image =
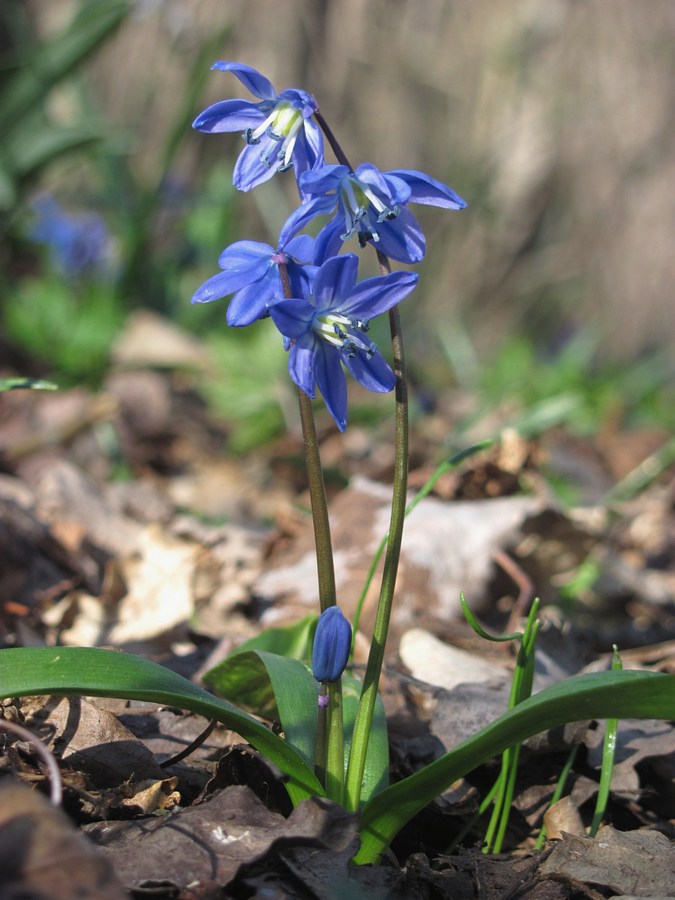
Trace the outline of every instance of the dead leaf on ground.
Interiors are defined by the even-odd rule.
[[[397,601],[392,614],[390,637],[392,647],[405,628],[428,621],[456,619],[462,615],[458,600],[460,591],[465,591],[477,610],[486,602],[486,587],[493,568],[493,554],[515,540],[523,522],[541,508],[541,501],[532,497],[509,497],[473,502],[446,502],[428,496],[420,502],[406,520],[397,585]],[[330,504],[337,588],[345,614],[351,617],[376,551],[389,526],[391,489],[358,476]],[[253,586],[253,592],[265,602],[277,604],[262,620],[270,625],[281,617],[315,608],[317,600],[316,563],[311,525],[308,521],[306,532],[272,559],[266,570]],[[371,628],[380,580],[377,574],[365,602],[362,623],[367,633]]]
[[[110,860],[89,841],[78,833],[64,813],[56,809],[39,793],[16,783],[0,785],[0,896],[5,900],[18,900],[22,898],[39,898],[43,900],[71,900],[76,897],[86,900],[123,900],[128,896],[117,878]]]
[[[202,804],[154,819],[137,822],[108,823],[87,827],[86,831],[108,854],[119,876],[129,888],[138,887],[149,881],[161,881],[183,888],[204,891],[224,886],[234,877],[241,863],[250,862],[268,851],[273,842],[283,842],[284,848],[296,845],[341,850],[350,845],[356,834],[356,817],[337,806],[319,798],[301,802],[288,819],[265,808],[252,791],[245,787],[232,786]]]
[[[85,772],[97,786],[116,787],[127,781],[161,780],[166,776],[148,749],[111,713],[82,698],[31,698],[21,704],[27,723],[44,741],[67,768]]]
[[[565,835],[562,841],[554,847],[550,855],[539,868],[539,875],[555,877],[572,885],[579,882],[610,890],[616,894],[665,898],[672,897],[675,883],[675,844],[659,832],[642,829],[630,832],[620,832],[609,826],[602,826],[595,839],[584,836]]]

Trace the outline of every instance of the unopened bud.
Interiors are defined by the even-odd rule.
[[[333,605],[324,611],[319,618],[314,639],[312,655],[312,668],[315,679],[320,682],[334,682],[339,679],[347,663],[350,654],[352,633],[351,625],[337,606]]]

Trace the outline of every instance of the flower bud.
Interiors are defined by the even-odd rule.
[[[324,611],[319,618],[314,639],[312,655],[312,668],[315,679],[320,682],[334,682],[339,679],[347,663],[351,647],[352,628],[350,624],[338,607],[334,605]]]

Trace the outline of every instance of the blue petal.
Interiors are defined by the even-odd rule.
[[[285,101],[290,102],[293,107],[300,110],[304,119],[307,120],[312,114],[318,110],[318,104],[315,98],[307,92],[300,89],[292,88],[283,90],[277,97],[277,101]]]
[[[379,242],[375,246],[385,255],[399,262],[411,264],[418,263],[425,257],[425,240],[424,235],[416,219],[408,209],[400,209],[399,215],[391,221],[385,220],[378,225]]]
[[[352,630],[351,625],[337,606],[333,605],[327,608],[321,615],[318,621],[314,638],[312,653],[312,671],[316,680],[324,683],[338,681],[347,663],[351,648]]]
[[[355,285],[358,271],[358,257],[354,254],[346,254],[342,256],[328,258],[319,269],[314,282],[313,293],[316,310],[320,313],[336,308],[341,308],[342,299],[350,295]]]
[[[215,275],[202,284],[194,294],[191,303],[204,303],[219,299],[233,293],[251,282],[251,278],[238,273],[221,272]]]
[[[364,387],[372,392],[385,393],[391,391],[396,383],[396,376],[378,349],[374,348],[371,356],[362,349],[357,349],[354,355],[350,356],[345,353],[341,353],[342,361],[354,378]]]
[[[249,128],[256,128],[265,117],[265,113],[260,110],[258,105],[250,101],[238,99],[219,101],[205,109],[194,121],[192,127],[197,130],[209,133],[216,133],[236,131],[244,131]]]
[[[356,285],[350,295],[345,298],[339,305],[339,312],[362,319],[370,319],[387,311],[402,300],[415,288],[418,278],[416,273],[399,271],[382,276],[377,276],[363,281]]]
[[[323,144],[308,140],[310,134],[307,129],[311,128],[316,129],[315,124],[305,118],[304,125],[297,134],[293,152],[293,164],[298,190],[302,199],[308,196],[301,186],[302,175],[308,171],[323,163]],[[312,138],[316,137],[312,132]]]
[[[302,191],[311,195],[322,194],[331,191],[336,191],[340,183],[349,173],[348,167],[343,165],[330,164],[321,167],[313,171],[305,173],[302,177],[300,186]]]
[[[343,217],[339,212],[332,220],[323,227],[317,236],[314,248],[314,260],[315,264],[320,265],[329,258],[337,255],[340,251],[344,243],[341,237],[345,225]]]
[[[314,364],[316,355],[319,348],[319,341],[311,334],[306,334],[292,345],[289,352],[289,374],[296,385],[311,399],[315,399],[315,377]]]
[[[279,238],[279,246],[283,247],[287,244],[289,240],[305,227],[315,216],[332,211],[338,199],[334,196],[319,196],[314,199],[305,201],[298,207],[291,214],[283,225]]]
[[[279,246],[280,250],[284,250],[291,257],[300,261],[308,262],[313,259],[314,238],[309,235],[300,235],[293,238],[285,244]]]
[[[256,266],[269,262],[274,252],[272,247],[264,243],[252,241],[237,241],[226,248],[221,254],[218,261],[219,266],[224,269],[242,268]]]
[[[287,267],[292,296],[295,298],[308,299],[311,293],[312,275],[312,270],[316,267],[309,267],[300,265],[290,260]]]
[[[269,312],[278,330],[286,337],[297,340],[308,334],[312,334],[311,325],[316,310],[305,300],[300,298],[282,299],[269,308]]]
[[[323,133],[319,127],[313,119],[305,119],[304,126],[304,135],[307,141],[310,156],[315,160],[310,168],[315,169],[324,164],[324,150]]]
[[[369,163],[365,163],[356,168],[355,175],[368,186],[374,188],[377,195],[386,202],[388,206],[403,205],[410,199],[411,192],[406,182],[402,180],[395,181],[386,177],[389,173],[383,173],[373,165]]]
[[[340,431],[345,431],[347,420],[347,388],[346,379],[340,361],[340,354],[335,348],[321,340],[316,350],[314,361],[316,381],[326,404],[328,410]]]
[[[277,170],[277,166],[268,166],[260,159],[260,145],[247,145],[238,157],[233,173],[233,185],[239,190],[246,192],[258,185],[265,182],[273,177]]]
[[[276,93],[271,83],[268,79],[255,69],[246,65],[233,62],[222,62],[220,61],[213,64],[210,69],[225,72],[230,72],[236,76],[248,89],[253,94],[261,99],[270,100],[276,99]]]
[[[271,266],[265,277],[244,287],[235,294],[228,307],[226,317],[228,325],[238,327],[246,326],[268,314],[269,306],[276,301],[281,290],[281,284],[277,267]]]
[[[410,201],[422,204],[458,210],[466,207],[467,203],[455,192],[448,186],[425,174],[414,170],[395,170],[385,173],[403,180],[411,189]]]

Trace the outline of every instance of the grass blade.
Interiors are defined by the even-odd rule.
[[[586,719],[626,718],[675,719],[675,675],[633,671],[596,673],[577,677],[546,689],[524,701],[423,770],[384,790],[365,804],[361,819],[362,846],[355,860],[362,863],[375,863],[401,828],[418,812],[452,783],[511,746],[547,729],[571,722]]]

